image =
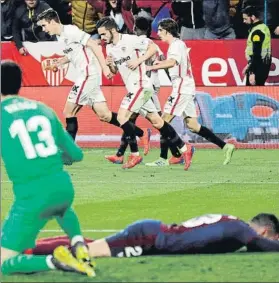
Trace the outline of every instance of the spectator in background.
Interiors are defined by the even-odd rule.
[[[203,17],[203,5],[202,0],[185,0],[180,2],[176,1],[172,1],[172,8],[173,12],[177,17],[179,27],[181,27],[180,32],[180,39],[183,40],[199,39],[203,39],[205,34],[205,23]]]
[[[61,23],[66,24],[64,25],[73,23],[72,22],[72,17],[70,13],[71,8],[70,5],[71,0],[44,0],[46,3],[50,5],[50,7],[54,9],[58,14],[61,21]],[[85,0],[78,0],[81,1],[87,1]]]
[[[97,23],[103,16],[102,12],[104,8],[104,2],[100,0],[71,0],[72,10],[72,24],[77,26],[80,29],[90,34],[92,38],[96,39],[99,38],[98,31],[97,33],[96,26]]]
[[[112,17],[115,21],[119,29],[120,34],[121,33],[126,33],[133,34],[134,18],[132,12],[132,0],[105,0],[105,2],[104,15]]]
[[[14,15],[16,4],[16,0],[1,0],[1,41],[8,41],[12,39],[12,22]]]
[[[15,11],[15,16],[13,21],[12,30],[13,39],[21,55],[28,55],[27,49],[23,45],[22,41],[29,41],[33,42],[46,41],[54,40],[54,38],[48,35],[42,31],[41,27],[37,26],[36,21],[37,15],[51,7],[43,1],[37,0],[25,0],[23,4],[18,7]]]
[[[137,4],[137,0],[133,0],[132,3],[132,13],[134,16],[146,18],[146,19],[151,21],[153,20],[152,13],[152,8],[149,6],[142,6],[140,8]]]
[[[257,7],[260,12],[259,17],[260,20],[262,21],[269,27],[271,35],[274,38],[279,38],[279,0],[244,0],[243,7],[244,8],[248,6],[252,6]]]
[[[206,28],[205,35],[204,39],[235,39],[235,32],[231,26],[229,12],[230,4],[230,0],[203,0],[203,9],[204,17]]]
[[[232,25],[236,35],[237,40],[238,39],[243,39],[248,37],[248,29],[247,25],[243,23],[242,12],[243,4],[243,0],[230,0],[230,8],[229,13],[230,17],[230,21]]]
[[[279,0],[268,0],[267,5],[268,11],[268,15],[267,24],[269,27],[271,32],[271,36],[274,38],[279,38]]]

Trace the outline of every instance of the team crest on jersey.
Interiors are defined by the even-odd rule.
[[[121,49],[124,53],[126,51],[126,47],[124,46],[122,46]]]
[[[41,65],[44,76],[50,86],[59,86],[63,81],[67,73],[69,68],[69,64],[68,63],[63,65],[59,67],[57,67],[57,60],[65,56],[54,54],[53,55],[48,57],[42,56],[41,57]]]

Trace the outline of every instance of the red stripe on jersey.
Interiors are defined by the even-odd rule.
[[[142,87],[142,65],[143,63],[139,65],[139,79],[140,87]],[[136,50],[136,53],[138,59],[139,57],[139,50]]]
[[[78,104],[80,96],[84,88],[86,82],[88,78],[89,74],[88,65],[89,67],[89,60],[85,47],[83,47],[83,52],[85,56],[87,64],[86,67],[86,78],[83,82],[79,91],[78,96],[77,94],[76,104]]]
[[[50,80],[50,84],[52,87],[53,83],[53,76],[54,72],[53,71],[49,71]]]
[[[134,104],[140,94],[143,89],[143,87],[140,87],[140,88],[137,92],[134,98],[128,108],[129,112],[130,110]]]
[[[86,77],[86,78],[82,83],[81,87],[78,93],[77,98],[75,103],[78,104],[79,100],[79,99],[84,88],[86,81],[87,83],[88,77]]]
[[[86,77],[88,77],[89,73],[88,66],[89,68],[89,60],[85,47],[83,47],[83,52],[85,56],[87,64],[86,67]]]
[[[137,246],[154,245],[156,238],[157,235],[152,235],[151,233],[151,235],[132,237],[129,236],[125,239],[120,239],[113,241],[108,241],[108,244],[110,248],[121,247],[127,247],[131,246],[132,247]]]
[[[181,65],[179,65],[179,76],[181,79],[178,90],[178,95],[174,105],[171,110],[170,114],[173,115],[173,113],[175,109],[176,105],[177,105],[181,95],[181,87],[183,82],[183,78],[181,76]]]

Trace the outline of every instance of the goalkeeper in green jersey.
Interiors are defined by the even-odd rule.
[[[1,101],[2,127],[1,131],[2,145],[2,157],[9,177],[13,184],[14,202],[5,221],[2,226],[1,237],[1,266],[2,274],[27,273],[57,269],[72,271],[94,276],[95,272],[90,262],[86,245],[82,236],[78,218],[71,207],[74,197],[74,189],[69,174],[63,170],[63,162],[67,164],[83,160],[83,153],[64,129],[53,110],[41,103],[18,96],[22,79],[21,69],[17,64],[11,61],[2,61],[1,66]],[[35,247],[35,240],[39,232],[53,216],[61,227],[70,238],[73,251],[73,255],[63,246],[55,250],[52,256],[27,256],[22,253],[26,248]]]

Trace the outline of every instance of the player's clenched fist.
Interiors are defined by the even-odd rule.
[[[134,70],[140,65],[140,63],[136,58],[135,60],[131,60],[127,61],[127,65],[129,69]]]
[[[111,79],[113,76],[113,75],[109,67],[107,67],[103,69],[103,73],[104,75],[107,79]]]
[[[106,58],[106,63],[108,66],[112,66],[114,64],[113,57],[110,55],[109,54]]]

